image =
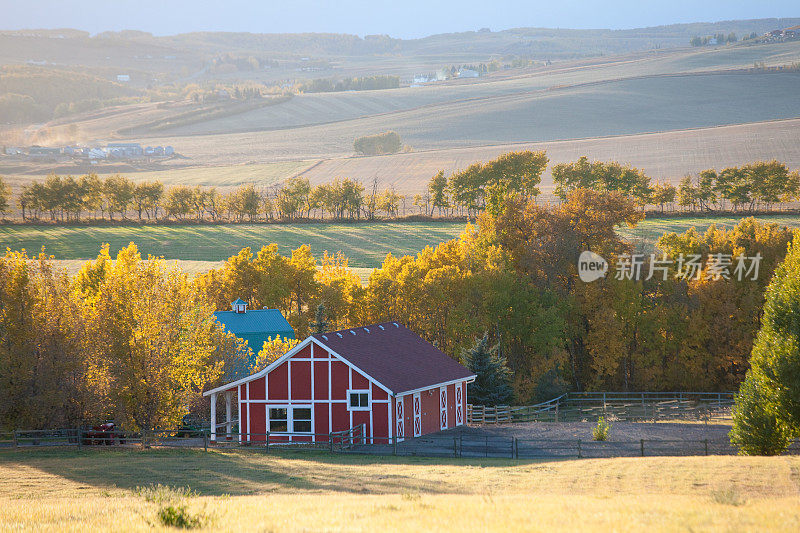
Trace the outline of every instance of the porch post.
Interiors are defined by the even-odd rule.
[[[217,397],[217,393],[212,393],[210,397],[211,398],[210,417],[210,439],[212,442],[216,442],[216,411]]]
[[[232,391],[227,391],[225,395],[226,403],[226,440],[231,440],[232,436]]]

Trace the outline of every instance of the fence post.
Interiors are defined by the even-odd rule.
[[[333,445],[333,434],[331,431],[328,436],[329,436],[329,449],[330,453],[333,453],[334,450]]]
[[[555,410],[555,422],[558,422],[559,416],[559,409],[560,401],[556,401]]]
[[[704,443],[705,455],[708,456],[709,454],[708,439],[704,439]]]
[[[270,433],[268,430],[266,433],[266,452],[269,453],[270,434]]]
[[[582,458],[582,452],[581,443],[581,439],[578,439],[577,444],[578,458]]]
[[[640,445],[641,457],[643,457],[645,456],[644,449],[644,444],[645,440],[643,439],[640,440]]]
[[[460,433],[459,436],[459,457],[463,457],[463,433]]]
[[[79,450],[82,449],[82,439],[83,441],[82,435],[83,431],[82,429],[78,429],[77,431],[78,439],[78,446]]]
[[[204,451],[207,452],[208,450],[208,440],[207,435],[205,431],[203,431],[203,439]]]
[[[457,437],[453,437],[453,446],[454,458],[457,458],[458,456],[458,441]]]
[[[12,431],[12,435],[13,445],[15,448],[18,447],[17,431],[16,429]]]
[[[517,437],[512,437],[512,458],[517,458],[518,460],[518,442]]]
[[[395,435],[391,438],[393,438],[393,455],[396,456],[398,455],[398,439],[397,435]]]

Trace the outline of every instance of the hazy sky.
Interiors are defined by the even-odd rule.
[[[195,31],[244,31],[261,33],[328,32],[358,34],[388,34],[394,37],[408,38],[448,32],[474,30],[485,26],[495,30],[526,26],[572,28],[631,28],[685,22],[707,22],[736,19],[800,16],[799,0],[751,1],[727,0],[608,0],[602,1],[574,0],[398,0],[385,2],[380,0],[294,0],[268,1],[218,0],[213,2],[191,0],[0,0],[0,29],[47,28],[76,28],[95,33],[108,30],[137,29],[161,35]]]

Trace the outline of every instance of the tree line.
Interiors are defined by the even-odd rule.
[[[321,78],[301,82],[298,87],[299,91],[308,93],[373,90],[398,88],[400,85],[400,77],[391,75],[375,75],[371,76],[339,79],[331,78]]]
[[[72,277],[56,268],[44,254],[35,259],[9,250],[0,262],[0,426],[50,427],[111,418],[131,427],[171,426],[186,412],[206,413],[200,392],[242,370],[242,349],[261,353],[260,362],[274,358],[274,346],[243,348],[215,325],[211,311],[229,309],[230,302],[242,297],[253,308],[278,308],[302,339],[311,331],[334,330],[391,320],[400,321],[455,358],[467,362],[479,339],[507,367],[514,403],[528,403],[551,398],[571,390],[683,390],[730,391],[743,380],[764,306],[765,289],[794,234],[788,229],[746,218],[730,231],[717,228],[661,236],[654,257],[645,258],[640,267],[646,272],[663,254],[675,258],[724,255],[760,257],[760,277],[740,279],[713,276],[714,262],[703,263],[696,277],[679,278],[676,264],[666,266],[665,275],[637,278],[613,275],[616,263],[634,251],[615,231],[621,225],[634,225],[644,217],[634,200],[620,193],[577,188],[559,205],[540,205],[523,192],[507,192],[458,238],[424,250],[416,256],[388,256],[363,285],[341,254],[314,256],[307,245],[282,256],[274,243],[254,252],[247,247],[216,269],[191,279],[159,259],[143,260],[134,245],[121,250],[113,262],[107,248]],[[611,274],[587,284],[578,278],[578,257],[588,249],[609,260]]]
[[[227,192],[211,187],[176,185],[168,188],[158,181],[135,182],[119,174],[102,179],[94,174],[79,177],[50,175],[43,181],[23,186],[17,201],[23,220],[78,221],[85,217],[113,220],[135,218],[139,220],[212,221],[252,222],[259,221],[313,219],[354,220],[415,214],[429,216],[465,216],[472,219],[486,210],[493,210],[505,193],[516,192],[527,198],[539,197],[542,176],[549,162],[545,152],[522,151],[506,153],[491,161],[475,163],[446,177],[442,170],[430,179],[426,192],[409,196],[400,194],[391,187],[380,192],[377,177],[367,186],[357,180],[343,178],[315,186],[302,176],[289,179],[279,185],[258,189],[252,184],[243,185]],[[588,188],[620,193],[634,200],[639,207],[654,206],[662,211],[707,212],[751,212],[768,210],[800,200],[800,174],[777,161],[755,162],[739,167],[703,170],[696,176],[685,176],[677,187],[668,183],[654,182],[640,169],[614,162],[592,161],[583,156],[576,161],[551,165],[555,196],[562,202],[575,190]],[[10,189],[0,180],[0,215],[11,211]]]
[[[703,170],[695,177],[686,175],[677,187],[669,183],[655,182],[640,169],[614,162],[590,161],[585,155],[574,162],[554,164],[551,168],[555,195],[563,202],[571,192],[580,189],[591,189],[621,193],[635,201],[640,207],[657,206],[663,212],[667,207],[687,211],[716,211],[753,212],[759,209],[772,209],[778,205],[800,201],[800,173],[790,171],[785,164],[775,161],[750,163],[741,167],[728,167],[719,172],[713,169]],[[448,214],[463,208],[471,215],[485,210],[507,187],[533,198],[540,194],[538,186],[549,161],[544,152],[511,152],[487,163],[476,163],[447,177],[441,171],[430,180],[426,197],[431,213]]]

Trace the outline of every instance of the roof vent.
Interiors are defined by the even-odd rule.
[[[336,333],[336,334],[339,338],[343,338],[342,334],[340,333]]]
[[[380,325],[378,327],[382,330],[386,329],[383,327],[385,326]]]
[[[370,333],[370,330],[368,328],[364,327],[363,329],[368,333]]]
[[[399,328],[399,324],[396,322],[392,323],[398,328]]]
[[[351,330],[350,329],[350,333],[354,335],[356,335],[355,331]]]
[[[328,339],[329,338],[325,335],[322,335],[322,338],[327,341]]]

